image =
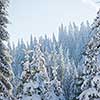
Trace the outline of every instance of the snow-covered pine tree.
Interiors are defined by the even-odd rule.
[[[7,31],[6,30],[6,26],[7,28],[6,24],[8,23],[7,14],[6,7],[7,9],[9,1],[7,0],[0,0],[0,100],[9,100],[14,99],[12,95],[12,89],[13,89],[11,84],[10,81],[12,78],[13,74],[11,66],[11,55],[10,57],[8,50],[9,52],[8,47],[7,49],[4,43],[5,40],[6,42],[9,38],[9,35]]]
[[[34,47],[34,43],[32,34],[31,33],[30,40],[30,47],[28,47],[32,50]]]
[[[55,49],[58,53],[59,50],[58,43],[56,39],[54,32],[52,37],[53,39],[53,45],[55,45]]]
[[[32,77],[31,75],[32,82],[33,80],[34,94],[39,96],[41,99],[42,100],[44,100],[44,96],[47,90],[47,84],[49,80],[47,72],[45,65],[45,62],[44,55],[41,51],[40,46],[40,44],[38,43],[34,45],[34,51],[32,59],[33,57],[33,59],[30,66]]]
[[[47,53],[48,51],[50,53],[52,49],[52,43],[51,39],[48,38],[46,34],[44,40],[41,36],[39,42],[41,45],[41,51],[44,53],[47,49]]]
[[[41,36],[39,38],[39,42],[41,45],[41,51],[44,52],[45,52],[44,38]]]
[[[59,48],[58,59],[58,70],[57,71],[58,75],[56,76],[58,76],[58,80],[61,81],[62,84],[64,77],[65,64],[64,52],[63,51],[62,45],[61,44]]]
[[[77,72],[75,64],[73,60],[71,59],[69,59],[69,50],[67,50],[66,61],[66,65],[65,63],[66,66],[64,72],[63,86],[63,90],[65,94],[66,100],[75,100],[76,92],[77,88],[76,87],[76,82],[75,78],[77,77]]]
[[[15,54],[13,58],[13,66],[12,66],[14,70],[14,73],[16,77],[20,78],[22,71],[22,67],[21,62],[23,61],[25,54],[24,49],[26,49],[25,43],[24,42],[22,38],[20,42],[20,40],[18,40],[18,44],[17,45]]]
[[[53,80],[50,81],[48,85],[48,89],[46,95],[45,96],[45,100],[65,100],[64,94],[62,90],[61,82],[59,80],[58,82],[57,71],[58,67],[57,62],[57,56],[55,55],[57,55],[55,50],[55,46],[54,44],[52,55],[52,60],[54,61],[52,67],[51,65],[53,76]]]
[[[33,97],[35,97],[34,93],[34,89],[33,84],[34,84],[31,78],[32,74],[31,76],[30,66],[29,59],[29,54],[30,52],[26,50],[25,53],[25,55],[23,63],[23,71],[21,77],[21,81],[20,81],[16,91],[17,91],[16,94],[18,100],[31,100],[36,99]],[[16,86],[18,84],[17,82]]]
[[[97,62],[98,60],[97,58],[100,53],[100,9],[97,13],[97,15],[96,19],[95,19],[91,29],[91,32],[94,32],[95,30],[95,34],[93,34],[93,35],[89,42],[87,43],[86,48],[84,53],[85,57],[85,67],[83,73],[83,77],[84,81],[81,87],[82,91],[82,92],[79,96],[79,100],[100,100],[100,64],[99,66]]]
[[[45,99],[43,100],[65,100],[64,94],[61,87],[60,81],[57,80],[57,78],[53,78],[55,79],[51,80],[48,86],[48,87],[47,91],[45,95]]]
[[[48,51],[48,48],[46,46],[44,54],[45,58],[45,66],[46,66],[49,79],[52,80],[53,77],[51,65],[52,65],[51,59],[51,55]]]
[[[32,33],[30,36],[30,40],[29,45],[27,42],[27,49],[31,50],[31,52],[29,54],[29,60],[31,63],[33,54],[34,50],[34,47],[37,42],[37,40],[35,36],[34,39]]]
[[[53,79],[54,79],[56,75],[57,78],[57,76],[58,63],[57,60],[58,62],[58,56],[56,48],[56,46],[57,45],[53,44],[53,49],[51,53],[51,66],[53,75]]]
[[[79,29],[77,25],[74,23],[73,24],[73,28],[72,35],[71,36],[73,37],[69,37],[73,39],[72,40],[70,43],[71,43],[71,47],[70,51],[72,58],[72,60],[73,58],[76,65],[77,65],[80,59],[79,60],[80,56],[80,51],[81,53],[79,46],[80,46],[80,42],[79,39],[80,41],[79,37],[81,37],[81,33],[79,33]],[[73,40],[73,44],[72,42]],[[71,30],[70,29],[70,31],[71,31]]]
[[[65,50],[67,45],[66,46],[67,41],[66,37],[67,39],[67,33],[66,28],[62,23],[60,27],[59,27],[58,40],[59,45],[63,45],[62,46],[65,52]]]
[[[30,38],[30,42],[29,47],[31,48],[28,48],[32,51],[29,53],[30,58],[29,59],[30,63],[32,60],[34,49],[36,47],[33,47],[37,44],[37,40],[35,36],[33,40],[32,34]]]

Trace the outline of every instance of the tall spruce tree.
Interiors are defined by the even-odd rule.
[[[62,89],[61,83],[57,78],[57,66],[52,66],[53,76],[54,77],[53,80],[50,81],[48,85],[47,91],[45,95],[45,99],[43,100],[65,100],[64,93]]]
[[[13,63],[12,68],[13,66],[14,73],[17,78],[20,78],[22,71],[22,65],[21,65],[25,55],[24,49],[25,51],[26,48],[25,44],[22,38],[20,42],[20,40],[18,40],[18,44],[17,45],[15,54],[13,58]]]
[[[62,86],[63,84],[63,89],[65,96],[67,100],[75,100],[76,92],[76,88],[77,90],[75,83],[76,85],[75,77],[76,79],[77,73],[77,72],[75,64],[73,60],[71,59],[69,59],[69,50],[67,50],[66,61],[66,65],[65,63],[66,66],[64,70],[64,77],[63,82]]]
[[[19,83],[20,84],[16,83],[18,84],[16,91],[16,95],[18,100],[34,100],[32,99],[33,97],[33,91],[34,93],[33,83],[31,79],[31,73],[30,69],[29,65],[30,67],[29,58],[29,51],[26,51],[25,49],[25,56],[23,62],[23,70],[21,75],[21,79]]]
[[[60,80],[62,84],[64,77],[65,64],[64,52],[61,44],[59,48],[58,61],[58,68],[57,73],[58,73],[57,77],[58,75],[58,80]]]
[[[62,90],[61,82],[58,80],[57,71],[58,68],[57,59],[58,61],[57,56],[58,56],[56,51],[55,44],[53,46],[53,50],[51,54],[51,58],[52,62],[51,66],[52,70],[53,77],[51,81],[49,82],[46,95],[45,94],[45,99],[43,100],[65,100],[64,94]]]
[[[0,0],[0,100],[9,100],[14,99],[12,95],[12,89],[13,89],[11,84],[10,81],[12,78],[13,74],[11,66],[11,58],[8,51],[8,47],[7,49],[4,43],[5,40],[6,42],[9,38],[9,35],[7,31],[6,30],[8,22],[7,15],[8,15],[6,9],[8,6],[9,1],[7,0]]]
[[[38,42],[36,45],[35,43],[34,50],[33,59],[31,63],[31,67],[30,65],[32,73],[32,79],[34,82],[33,81],[34,85],[35,94],[37,94],[41,96],[41,100],[44,98],[44,95],[46,91],[46,84],[47,84],[49,80],[46,67],[45,66],[45,62],[44,55],[41,51],[41,46]]]
[[[83,73],[83,77],[84,81],[81,87],[82,91],[82,92],[79,96],[79,100],[100,100],[100,65],[97,63],[98,59],[97,60],[99,53],[100,55],[100,9],[97,13],[97,16],[92,25],[91,32],[95,32],[89,42],[87,43],[85,53],[84,51],[85,59],[85,67]]]

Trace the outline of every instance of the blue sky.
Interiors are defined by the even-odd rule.
[[[18,38],[22,38],[23,37],[25,41],[29,40],[30,33],[31,34],[33,34],[33,36],[37,36],[38,37],[41,35],[47,34],[49,38],[50,36],[51,38],[53,31],[57,36],[58,30],[58,28],[60,25],[62,23],[67,26],[69,22],[77,22],[75,23],[79,25],[82,21],[83,21],[89,20],[91,24],[94,18],[95,18],[98,6],[95,2],[97,0],[10,0],[10,5],[8,10],[9,12],[9,19],[11,23],[11,24],[8,25],[8,30],[10,34],[10,40],[16,42]]]

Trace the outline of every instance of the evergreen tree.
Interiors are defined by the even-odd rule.
[[[57,73],[58,73],[57,77],[58,75],[58,80],[61,81],[62,84],[64,77],[65,64],[64,52],[63,51],[62,45],[61,44],[59,48],[58,61],[58,68]]]
[[[31,34],[30,41],[30,49],[28,49],[32,51],[29,53],[29,58],[30,56],[29,60],[31,63],[33,55],[35,47],[33,47],[37,44],[37,40],[35,36],[33,40],[33,38]]]
[[[75,65],[77,65],[80,59],[81,54],[79,53],[81,52],[80,48],[80,44],[81,40],[80,42],[81,34],[80,32],[79,34],[79,30],[78,27],[74,22],[73,24],[73,31],[72,38],[73,44],[71,41],[72,46],[71,44],[72,49],[71,47],[71,55],[73,60],[74,58]],[[83,46],[83,45],[82,44],[82,46]]]
[[[45,100],[65,100],[64,93],[62,89],[61,82],[60,81],[58,81],[58,79],[57,79],[57,71],[56,71],[57,69],[56,68],[52,69],[53,70],[53,73],[54,75],[53,76],[54,76],[54,79],[50,81],[48,85],[47,91],[45,95]],[[53,68],[53,67],[52,67]]]
[[[40,42],[42,50],[42,52],[46,52],[44,51],[48,50],[46,51],[50,53],[52,49],[52,42],[51,41],[47,36],[46,34],[44,40],[41,36],[41,42]]]
[[[76,86],[76,82],[75,78],[77,77],[77,72],[76,67],[73,60],[71,59],[69,59],[69,49],[67,52],[66,65],[64,73],[63,87],[63,88],[65,95],[66,99],[69,100],[75,100],[76,92],[76,88],[77,90]]]
[[[47,90],[47,84],[49,80],[46,67],[45,66],[45,62],[44,55],[41,51],[40,46],[41,45],[37,43],[36,45],[35,43],[34,49],[33,58],[32,56],[33,59],[30,66],[31,71],[32,75],[32,78],[31,76],[34,86],[34,93],[40,96],[41,98],[41,100],[43,100],[45,94]]]
[[[62,23],[60,27],[59,28],[58,39],[59,47],[61,44],[64,51],[65,53],[67,46],[68,48],[68,44],[67,41],[68,43],[67,34],[66,28]]]
[[[51,65],[53,77],[51,81],[49,82],[47,92],[45,96],[45,100],[65,100],[64,94],[62,90],[61,82],[59,80],[58,82],[57,71],[58,67],[57,62],[57,53],[55,49],[55,43],[53,49],[51,56],[52,54],[51,58],[53,62],[52,63],[52,67]]]
[[[45,95],[45,99],[43,100],[65,100],[64,94],[61,87],[60,81],[57,80],[57,78],[55,78],[51,81],[49,82],[51,83],[49,83],[47,91]]]
[[[30,78],[31,76],[31,72],[29,67],[30,67],[29,59],[29,55],[28,51],[25,51],[25,56],[23,62],[23,71],[21,77],[21,79],[18,86],[16,92],[17,90],[16,95],[18,100],[32,100],[33,96],[32,98],[32,95],[34,91],[33,88],[34,90],[33,85],[33,83],[31,79]]]
[[[24,49],[25,51],[26,48],[25,44],[22,38],[20,42],[20,40],[18,40],[18,46],[17,44],[15,55],[13,59],[14,60],[13,65],[14,72],[15,76],[19,78],[21,76],[22,70],[22,65],[21,65],[25,55]]]
[[[52,72],[52,78],[50,79],[55,79],[53,78],[57,75],[57,71],[56,71],[58,68],[58,56],[55,44],[53,44],[53,50],[51,51],[50,58],[51,62],[50,60],[51,65],[50,63]],[[54,69],[55,69],[55,70],[54,71]],[[55,76],[55,74],[56,74],[56,75]]]
[[[53,38],[52,36],[53,40],[53,45],[55,45],[55,48],[57,52],[59,51],[58,44],[57,40],[56,39],[54,32],[53,34]]]
[[[45,65],[47,69],[49,79],[52,80],[53,76],[52,71],[51,65],[52,67],[52,63],[51,59],[52,61],[51,54],[52,53],[49,53],[47,48],[46,48],[44,53],[45,59]]]
[[[100,9],[97,14],[97,15],[96,19],[95,19],[91,29],[91,32],[94,32],[95,30],[95,33],[91,38],[89,42],[87,43],[84,54],[85,56],[85,67],[83,73],[83,77],[84,81],[81,87],[82,91],[82,92],[79,96],[79,100],[99,100],[100,98],[100,67],[97,62],[98,59],[97,58],[98,54],[99,56],[100,50],[99,52],[100,46],[100,31],[99,33],[100,29]]]
[[[32,34],[31,33],[30,40],[30,49],[32,50],[34,47],[34,43]]]
[[[9,51],[7,47],[5,46],[4,41],[7,41],[9,39],[9,35],[7,31],[6,30],[6,26],[7,28],[6,24],[8,23],[7,14],[7,13],[6,9],[8,5],[8,0],[0,0],[0,100],[12,100],[10,99],[14,100],[13,96],[12,95],[12,89],[13,89],[11,84],[10,82],[12,78],[13,74],[11,66],[11,58],[8,51]]]

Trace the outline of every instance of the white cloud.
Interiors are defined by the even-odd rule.
[[[97,10],[99,9],[99,8],[98,4],[94,1],[96,0],[82,0],[82,2],[92,6],[93,7]]]

